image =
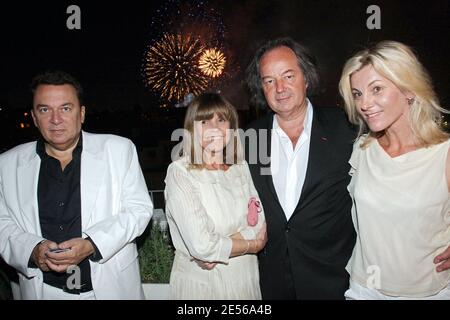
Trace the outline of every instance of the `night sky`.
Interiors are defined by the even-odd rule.
[[[138,104],[144,108],[158,107],[158,95],[150,92],[143,84],[141,73],[142,58],[147,45],[164,31],[157,23],[151,24],[161,18],[162,1],[128,1],[120,2],[102,1],[16,1],[12,4],[2,5],[0,16],[1,59],[0,64],[1,83],[0,90],[0,107],[13,108],[29,108],[31,99],[28,88],[32,75],[47,69],[61,69],[73,74],[80,80],[87,93],[87,108],[130,108]],[[343,63],[350,55],[370,43],[386,39],[401,41],[413,47],[430,73],[442,103],[446,107],[450,106],[449,64],[450,42],[450,0],[410,1],[338,1],[310,0],[300,1],[243,0],[239,1],[203,1],[204,6],[213,7],[222,15],[225,30],[224,39],[235,67],[232,73],[220,88],[226,97],[239,108],[246,109],[248,102],[243,86],[243,72],[256,48],[266,39],[281,36],[290,36],[309,47],[318,60],[321,74],[320,94],[315,98],[316,105],[336,105],[339,101],[337,85]],[[381,10],[381,30],[368,30],[366,26],[367,15],[366,10],[370,4],[377,4]],[[81,30],[68,30],[66,26],[68,15],[65,8],[76,3],[81,9]],[[186,7],[195,7],[199,1],[175,1]],[[177,25],[177,11],[163,18]]]

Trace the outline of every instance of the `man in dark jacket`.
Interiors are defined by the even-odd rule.
[[[249,130],[256,129],[257,146],[267,150],[255,150],[254,141],[247,144],[246,154],[253,180],[262,202],[266,216],[268,236],[267,245],[259,255],[260,280],[263,299],[343,299],[348,285],[348,276],[345,267],[354,246],[355,234],[351,217],[351,200],[346,189],[350,179],[348,162],[356,134],[349,125],[344,112],[337,108],[314,108],[307,97],[318,85],[318,77],[314,60],[303,47],[290,38],[271,40],[259,49],[247,70],[247,82],[255,102],[268,106],[272,112],[249,125]],[[268,156],[265,162],[263,154]]]

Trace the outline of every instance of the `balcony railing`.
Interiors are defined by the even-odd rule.
[[[154,206],[154,210],[151,222],[153,224],[157,223],[159,226],[161,230],[166,231],[167,229],[167,220],[164,209],[165,207],[164,194],[164,190],[149,190],[149,193]]]

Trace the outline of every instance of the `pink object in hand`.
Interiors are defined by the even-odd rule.
[[[261,212],[260,202],[254,197],[251,197],[248,204],[248,208],[247,221],[249,226],[255,226],[258,222],[258,213]]]

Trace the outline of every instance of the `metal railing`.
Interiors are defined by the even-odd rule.
[[[164,209],[165,209],[164,192],[164,190],[149,190],[149,193],[154,206],[153,217],[152,215],[151,223],[154,224],[158,224],[161,230],[166,231],[167,229],[167,220]]]
[[[152,201],[155,206],[155,196],[153,195],[158,194],[162,194],[162,195],[164,199],[164,190],[148,190],[149,193]]]

